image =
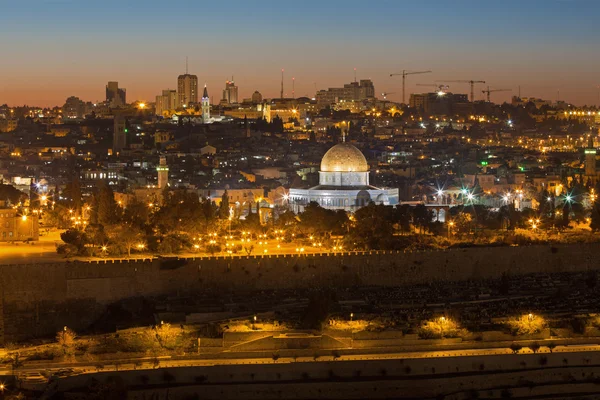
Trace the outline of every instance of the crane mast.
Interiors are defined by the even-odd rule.
[[[429,73],[433,72],[429,70],[425,71],[412,71],[404,70],[400,73],[394,73],[390,74],[390,77],[402,75],[402,103],[406,105],[405,96],[405,92],[406,76],[410,75],[423,74]]]

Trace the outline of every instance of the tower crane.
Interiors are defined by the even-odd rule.
[[[485,83],[485,81],[481,80],[443,80],[441,81],[435,81],[438,82],[443,82],[464,83],[469,83],[470,85],[470,98],[471,102],[474,102],[474,85],[478,83]]]
[[[487,102],[490,102],[490,93],[497,92],[506,91],[510,91],[513,89],[490,89],[489,85],[487,88],[487,90],[482,90],[482,93],[486,93],[487,95]]]
[[[380,95],[382,95],[384,100],[386,100],[388,95],[395,94],[395,92],[384,92]]]
[[[410,71],[404,70],[400,73],[394,73],[390,74],[390,77],[402,75],[402,103],[406,105],[405,96],[405,88],[406,76],[410,75],[421,74],[431,73],[432,71],[429,70],[425,71]]]

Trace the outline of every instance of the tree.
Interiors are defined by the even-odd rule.
[[[229,204],[229,198],[227,190],[223,193],[221,200],[221,203],[219,207],[219,218],[222,219],[228,219],[230,215]]]
[[[356,244],[357,247],[367,249],[385,249],[393,247],[393,238],[395,217],[398,215],[392,206],[387,206],[379,204],[377,205],[372,202],[367,205],[357,210],[354,215],[354,227],[346,239]]]
[[[135,200],[127,204],[123,211],[123,222],[135,227],[139,229],[143,229],[149,221],[149,216],[150,214],[148,204]]]
[[[141,244],[143,244],[144,236],[141,231],[134,227],[126,225],[118,225],[111,227],[109,235],[111,240],[111,248],[121,249],[121,252],[126,252],[129,258],[131,255],[131,249]]]
[[[535,342],[533,342],[528,346],[532,351],[533,353],[537,353],[538,350],[539,352],[540,347],[541,347],[539,343]]]
[[[111,187],[103,182],[94,197],[94,205],[92,208],[92,214],[96,214],[97,223],[104,225],[109,225],[117,223],[119,220],[121,210],[114,198],[114,194]]]
[[[517,354],[522,348],[522,346],[517,343],[513,342],[510,346],[510,349],[514,352],[512,353]]]
[[[519,317],[513,317],[508,320],[506,324],[510,331],[514,335],[529,335],[539,333],[545,328],[546,324],[545,320],[542,316],[529,314],[527,315],[523,315]]]
[[[82,199],[81,188],[80,183],[77,177],[70,181],[66,186],[61,195],[66,198],[70,207],[74,210],[76,214],[80,212],[82,204]]]
[[[74,331],[65,326],[61,331],[57,332],[56,336],[56,340],[62,350],[64,355],[70,355],[74,354],[75,348],[75,341],[76,335]]]
[[[433,212],[424,205],[423,204],[419,204],[412,209],[413,221],[414,225],[420,227],[420,233],[423,233],[425,229],[428,229],[433,219]]]
[[[13,204],[17,204],[22,201],[26,200],[27,196],[25,193],[17,189],[13,186],[0,183],[0,200],[5,201],[7,205]]]

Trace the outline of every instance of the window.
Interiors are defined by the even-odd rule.
[[[9,233],[9,237],[13,237],[13,233],[11,230]]]

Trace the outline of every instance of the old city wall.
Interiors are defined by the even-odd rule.
[[[169,294],[181,294],[206,290],[239,290],[329,287],[346,287],[354,285],[379,286],[392,286],[438,281],[497,278],[504,272],[516,275],[540,272],[561,272],[600,269],[600,246],[593,244],[476,248],[441,251],[417,252],[379,252],[309,255],[229,257],[213,257],[190,259],[123,260],[92,262],[75,261],[63,263],[6,265],[0,266],[0,308],[3,312],[0,319],[0,342],[51,333],[65,325],[82,328],[103,312],[106,304],[130,297]]]

